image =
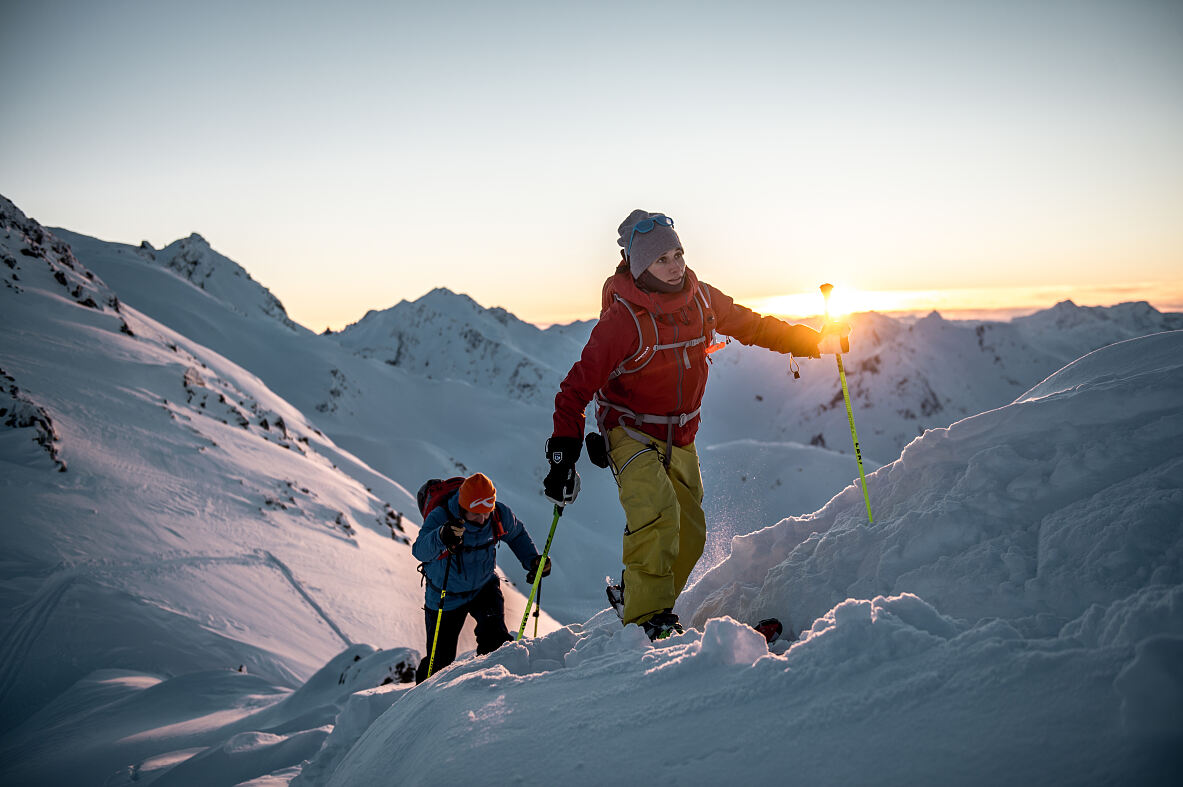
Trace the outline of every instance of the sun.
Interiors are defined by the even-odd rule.
[[[891,311],[899,307],[899,299],[890,292],[876,291],[866,291],[836,282],[829,297],[829,314],[832,319],[843,319],[856,312],[875,311]],[[798,317],[821,315],[825,313],[825,301],[820,290],[810,293],[798,293],[754,299],[749,303],[756,311],[767,314]]]

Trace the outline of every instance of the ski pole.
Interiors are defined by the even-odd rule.
[[[541,581],[538,587],[536,602],[533,613],[534,621],[534,637],[537,638],[538,634],[538,628],[540,615],[541,597]]]
[[[443,607],[452,559],[450,550],[448,554],[444,580],[440,598],[439,606],[436,623],[433,636],[432,646],[427,673],[424,680],[428,679],[432,674],[440,627],[442,621]]]
[[[856,458],[869,523],[873,522],[860,445],[858,440],[842,357],[842,351],[849,351],[849,346],[846,340],[842,339],[840,343],[840,349],[836,354],[837,365]],[[825,321],[828,325],[831,321],[829,307],[829,300],[834,285],[826,283],[819,286],[825,300]]]
[[[557,504],[554,507],[554,517],[544,549],[539,561],[531,591],[515,641],[520,641],[523,636],[534,600],[539,591],[543,572],[559,519],[563,512],[563,507]]]

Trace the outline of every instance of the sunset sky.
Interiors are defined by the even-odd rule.
[[[1183,3],[1172,0],[1049,0],[805,2],[359,2],[10,0],[0,7],[0,70],[6,75],[0,149],[0,191],[36,220],[114,241],[161,246],[196,231],[277,294],[294,319],[315,330],[341,326],[442,285],[541,324],[596,315],[600,284],[617,262],[616,226],[635,207],[673,216],[690,264],[703,278],[753,307],[789,314],[820,307],[817,284],[832,280],[857,308],[941,310],[1039,307],[1069,297],[1088,305],[1142,298],[1163,309],[1183,309]]]

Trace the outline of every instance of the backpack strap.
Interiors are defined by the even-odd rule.
[[[710,306],[709,296],[704,295],[701,286],[694,300],[700,314],[702,331],[697,338],[662,345],[657,342],[658,330],[656,316],[643,306],[629,302],[618,294],[613,292],[613,299],[625,305],[632,317],[638,333],[638,345],[633,355],[618,365],[609,375],[610,380],[625,374],[634,373],[642,369],[662,350],[681,350],[683,366],[688,369],[692,366],[688,349],[698,345],[708,345],[713,340],[714,330],[707,324],[713,321],[713,311]]]
[[[638,338],[637,347],[632,356],[621,362],[609,375],[609,379],[613,379],[623,374],[633,373],[645,367],[656,355],[658,330],[655,316],[642,306],[629,302],[618,294],[612,293],[613,300],[623,304],[632,318],[637,330]]]

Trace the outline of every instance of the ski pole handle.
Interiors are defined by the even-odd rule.
[[[819,288],[823,295],[825,308],[825,322],[830,322],[830,313],[829,308],[830,298],[834,285],[827,283],[822,283]]]
[[[830,314],[830,296],[834,288],[833,284],[825,283],[819,287],[824,299],[825,311],[823,329],[824,331],[824,325],[832,322]],[[849,352],[849,338],[845,336],[841,336],[839,340],[840,351],[844,353]]]

